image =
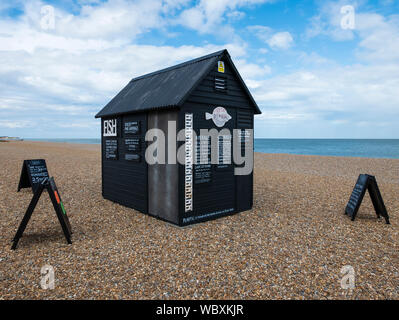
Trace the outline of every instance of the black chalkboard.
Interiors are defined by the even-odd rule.
[[[140,132],[140,121],[129,121],[124,123],[124,134],[127,135],[132,135],[139,134]]]
[[[106,139],[105,142],[105,159],[110,160],[118,160],[118,143],[117,139]]]
[[[194,173],[194,184],[204,184],[208,183],[212,181],[212,177],[211,154],[211,140],[209,136],[198,136],[196,139],[196,163],[194,166],[193,175]]]
[[[141,158],[139,154],[125,154],[125,160],[127,161],[140,162],[141,160]]]
[[[136,138],[127,138],[123,141],[125,141],[125,149],[126,151],[139,152],[141,151],[141,139],[138,137],[134,137]]]
[[[227,135],[223,136],[218,136],[218,163],[216,167],[216,169],[229,169],[232,167],[231,160],[231,147],[232,149],[231,142],[231,136],[225,136]]]
[[[345,214],[349,215],[352,221],[354,220],[359,209],[362,201],[367,190],[368,190],[370,196],[376,213],[378,218],[384,217],[387,224],[389,224],[389,217],[375,177],[367,174],[360,174],[351,195],[345,210]]]
[[[31,160],[24,160],[22,168],[17,192],[18,192],[23,188],[27,188],[31,187],[34,193],[36,189],[40,184],[43,180],[49,178],[49,176],[45,160],[43,159],[33,159]]]
[[[70,244],[72,243],[71,238],[72,230],[62,201],[54,180],[54,178],[46,178],[36,187],[34,194],[30,203],[14,237],[12,241],[13,243],[11,249],[15,250],[19,241],[22,236],[25,229],[37,204],[44,189],[47,189],[49,196],[51,200],[56,213],[58,219],[60,223],[65,237],[68,243]]]
[[[212,178],[212,171],[211,164],[198,164],[194,166],[194,183],[197,184],[202,184],[211,182]]]

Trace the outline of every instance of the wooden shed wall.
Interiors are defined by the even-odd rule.
[[[185,113],[193,113],[193,125],[197,135],[199,134],[199,129],[208,129],[215,128],[219,130],[226,128],[230,129],[231,134],[233,129],[253,129],[254,110],[250,100],[231,70],[230,66],[225,64],[225,74],[217,72],[217,66],[209,73],[187,99],[184,105],[181,109],[179,120],[181,125],[180,129],[184,129],[184,117]],[[196,184],[194,180],[193,193],[193,212],[186,213],[184,209],[184,180],[185,174],[183,165],[181,165],[179,172],[181,177],[179,186],[180,190],[180,224],[183,225],[207,220],[249,209],[253,206],[253,172],[247,176],[234,176],[234,164],[227,168],[219,169],[217,165],[212,165],[212,183]],[[223,106],[232,118],[221,128],[216,127],[212,120],[205,120],[205,112],[212,113],[217,106]],[[227,92],[222,92],[215,90],[215,78],[221,77],[227,80]],[[230,154],[233,155],[233,149]]]
[[[188,98],[187,102],[197,103],[218,106],[216,105],[247,109],[253,111],[253,107],[246,93],[237,79],[230,66],[226,62],[225,67],[225,73],[221,73],[217,71],[217,64],[191,94]],[[224,78],[227,82],[227,91],[226,93],[215,90],[215,78]]]
[[[178,196],[179,196],[178,187],[179,176],[178,173],[178,164],[168,164],[170,163],[148,165],[148,213],[167,221],[177,224],[179,223]],[[161,129],[165,134],[165,160],[168,161],[168,133],[168,121],[175,122],[176,128],[178,119],[179,110],[175,109],[170,110],[152,111],[148,113],[148,129]],[[170,133],[170,140],[173,136],[173,133]]]
[[[127,115],[108,118],[111,119],[118,119],[117,137],[102,137],[102,179],[103,197],[110,200],[131,208],[147,213],[148,209],[147,198],[148,200],[147,167],[145,159],[145,150],[146,146],[145,139],[145,134],[147,130],[147,114],[139,114]],[[140,162],[129,161],[125,159],[125,154],[133,153],[127,150],[127,145],[124,141],[129,138],[140,138],[140,151],[135,153],[140,154]],[[105,139],[117,139],[118,143],[118,160],[107,160],[105,156]],[[136,135],[126,135],[123,129],[124,123],[130,121],[139,121],[141,127],[140,133]],[[102,133],[103,131],[104,119],[102,119]]]

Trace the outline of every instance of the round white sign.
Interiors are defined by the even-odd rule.
[[[225,108],[219,106],[214,109],[212,114],[208,113],[205,113],[205,117],[207,121],[208,120],[212,119],[216,126],[219,127],[223,127],[227,121],[228,122],[232,118],[228,113]]]

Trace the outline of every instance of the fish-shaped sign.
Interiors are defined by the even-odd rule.
[[[212,119],[216,126],[219,127],[223,127],[227,121],[228,122],[232,118],[228,113],[225,108],[219,106],[214,109],[212,114],[206,112],[205,115],[206,120],[208,120]]]

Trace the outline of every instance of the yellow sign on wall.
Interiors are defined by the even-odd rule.
[[[225,72],[225,68],[224,63],[223,61],[218,61],[218,72],[224,73]]]

